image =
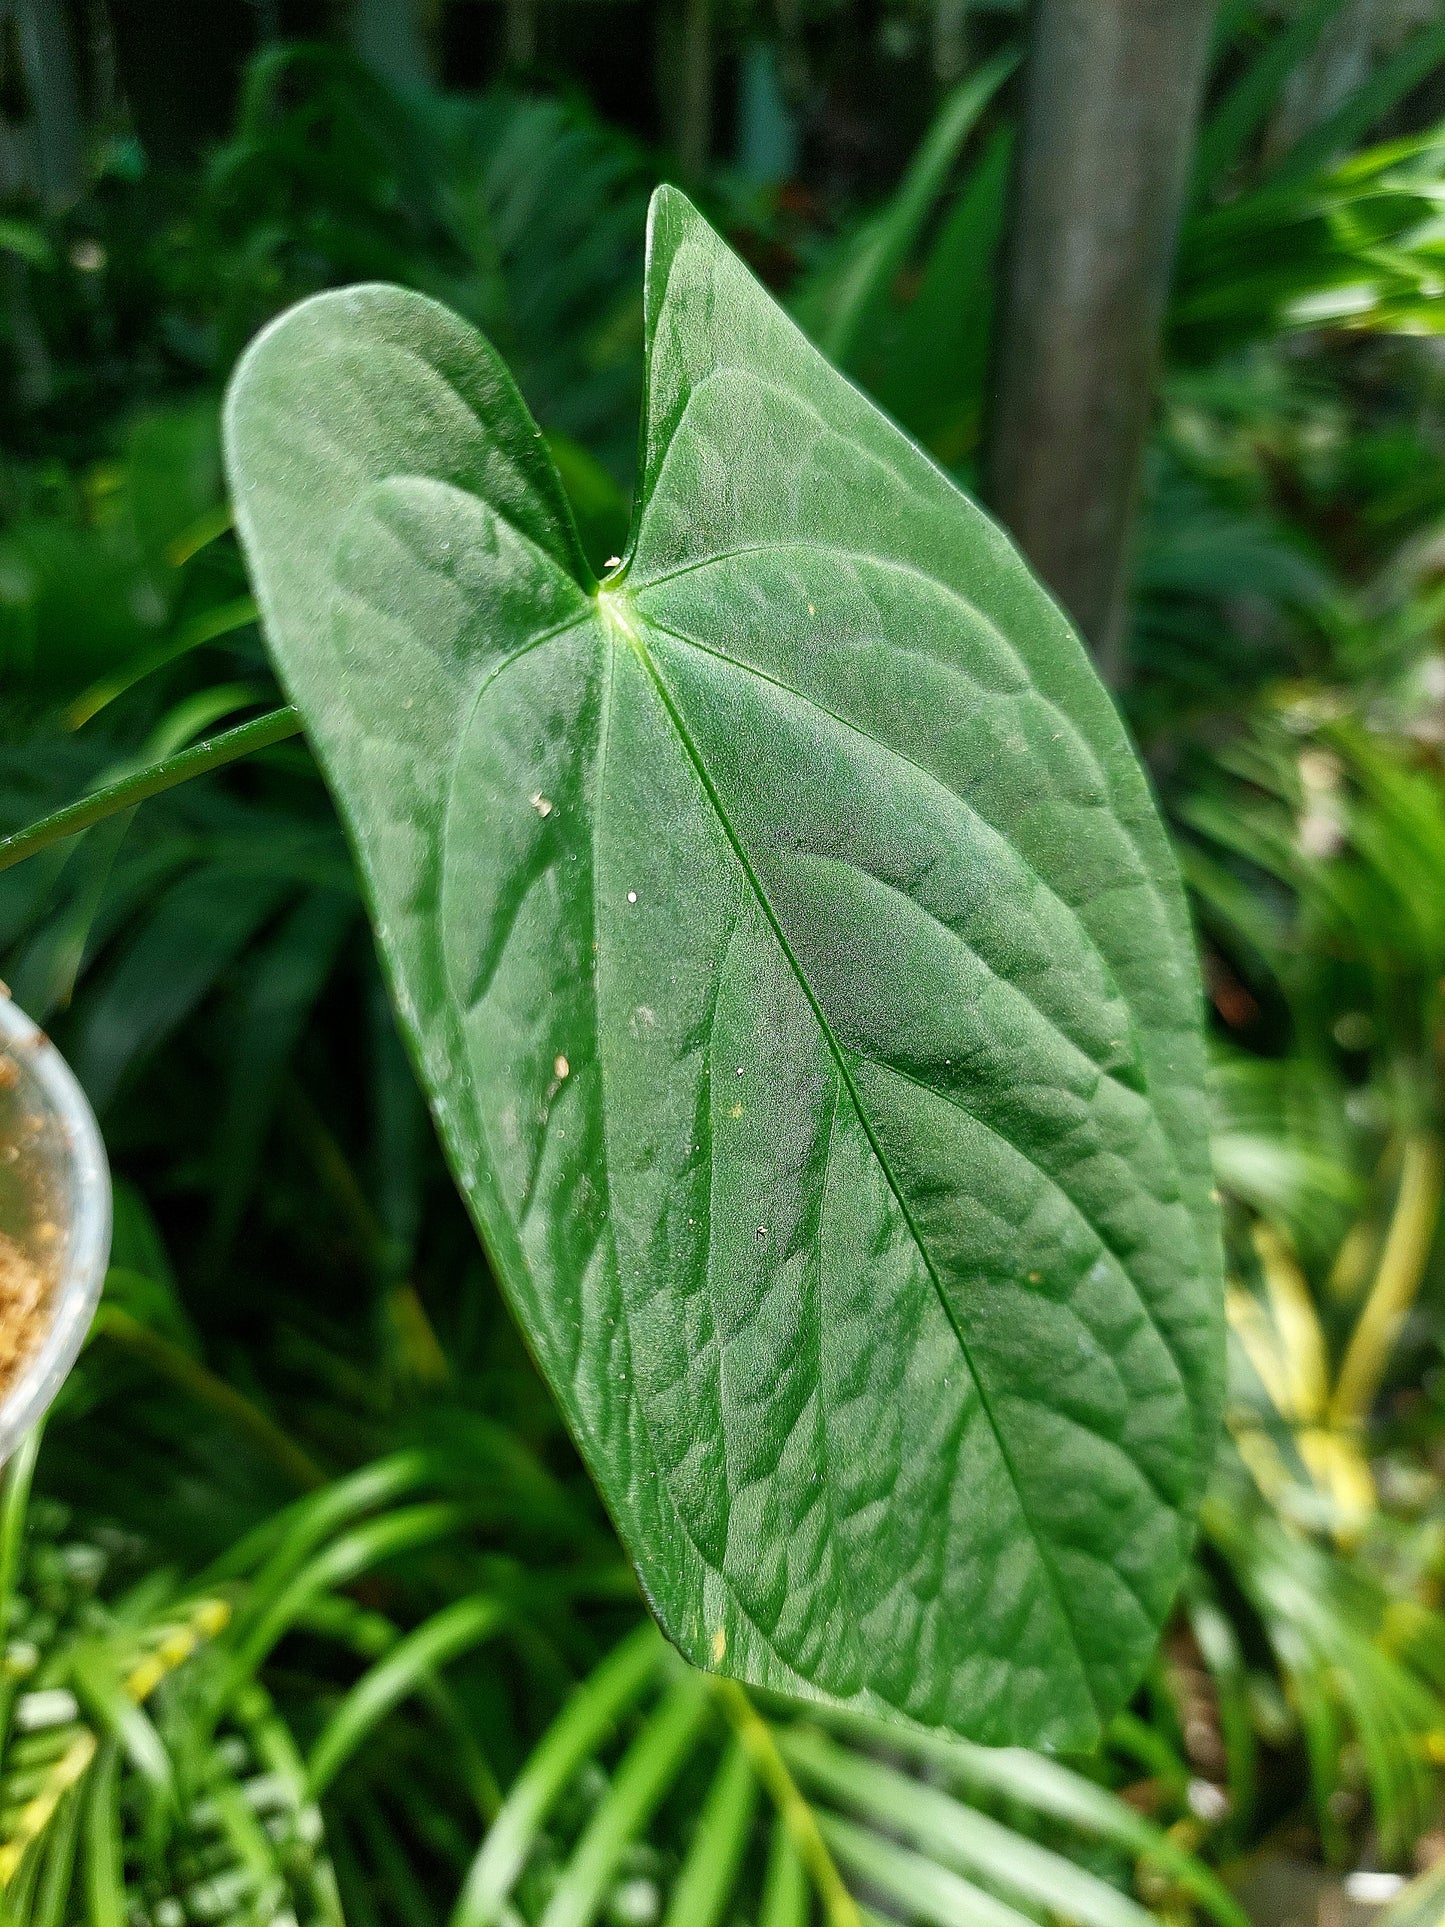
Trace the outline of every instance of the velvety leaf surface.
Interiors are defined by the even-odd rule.
[[[630,555],[599,591],[586,569],[538,433],[489,347],[422,297],[378,287],[318,297],[280,319],[249,352],[232,388],[228,441],[239,516],[274,652],[354,838],[388,971],[455,1169],[497,1270],[671,1637],[696,1662],[781,1691],[852,1702],[989,1740],[1084,1744],[1137,1680],[1179,1577],[1219,1415],[1222,1337],[1193,962],[1173,865],[1131,748],[1076,639],[993,525],[813,349],[679,194],[654,201],[647,292],[649,359],[643,476]]]

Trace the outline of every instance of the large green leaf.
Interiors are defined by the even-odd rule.
[[[600,588],[590,578],[541,438],[488,344],[432,302],[381,286],[316,297],[282,318],[248,352],[229,399],[229,463],[270,643],[352,833],[393,988],[457,1175],[496,1267],[671,1637],[692,1660],[764,1686],[889,1711],[984,1739],[1086,1743],[1135,1682],[1179,1576],[1218,1421],[1222,1351],[1216,1235],[1209,1195],[1194,968],[1174,867],[1135,758],[1079,643],[997,530],[811,347],[683,198],[664,189],[653,204],[647,288],[648,399],[639,503],[629,555]]]

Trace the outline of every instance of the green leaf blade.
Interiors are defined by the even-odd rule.
[[[428,303],[392,292],[376,317],[329,296],[294,311],[304,355],[273,329],[242,366],[229,411],[240,517],[272,646],[353,835],[391,981],[456,1172],[496,1267],[671,1637],[693,1661],[776,1690],[869,1708],[989,1740],[1085,1744],[1135,1683],[1180,1574],[1219,1416],[1222,1338],[1193,964],[1174,867],[1131,749],[1075,638],[993,526],[809,346],[679,195],[654,202],[648,289],[649,393],[638,523],[626,564],[594,594],[528,420],[482,342],[464,352]],[[317,309],[347,337],[313,352]]]

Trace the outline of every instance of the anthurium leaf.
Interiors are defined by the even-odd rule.
[[[1195,971],[1174,867],[1134,755],[1080,645],[999,532],[809,344],[680,194],[653,202],[647,287],[648,388],[642,473],[631,549],[600,589],[584,566],[545,447],[491,348],[420,296],[373,286],[314,298],[278,321],[248,352],[228,402],[229,456],[238,512],[273,652],[352,834],[387,970],[458,1179],[506,1290],[671,1637],[694,1662],[779,1691],[877,1709],[987,1740],[1085,1744],[1136,1682],[1180,1573],[1221,1403],[1221,1288],[1206,1160]]]

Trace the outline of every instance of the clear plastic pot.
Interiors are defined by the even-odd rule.
[[[0,1392],[0,1463],[47,1409],[76,1359],[96,1310],[108,1258],[111,1230],[111,1188],[102,1139],[89,1104],[60,1052],[0,989],[0,1228],[42,1275],[46,1287],[36,1337]]]

